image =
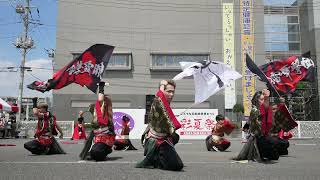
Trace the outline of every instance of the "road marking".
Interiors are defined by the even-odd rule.
[[[93,161],[78,161],[62,162],[51,162],[53,161],[45,162],[20,162],[16,161],[18,162],[0,162],[0,164],[78,164],[82,163],[93,164],[99,163],[110,164],[131,164],[136,163],[138,162],[122,161],[116,161],[118,162],[110,161],[95,162]]]
[[[0,147],[15,147],[17,145],[13,144],[0,144]]]
[[[63,161],[59,162],[60,161],[54,162],[51,161],[47,162],[25,162],[21,161],[13,162],[0,162],[0,164],[135,164],[138,162],[136,161],[104,161],[100,162],[90,161],[86,161],[80,160],[82,161],[78,161],[62,162]],[[196,162],[188,161],[186,162],[182,162],[185,164],[222,164],[239,163],[247,163],[247,162],[229,161],[221,161],[203,162]]]
[[[193,143],[191,143],[179,143],[176,145],[189,145]]]
[[[307,146],[316,146],[318,144],[292,144],[294,145]]]
[[[250,162],[247,160],[242,160],[238,161],[231,162],[233,163],[238,163],[245,164]]]

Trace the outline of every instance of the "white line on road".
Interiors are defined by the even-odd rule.
[[[59,162],[51,162],[53,161],[47,162],[22,162],[16,161],[18,162],[0,162],[0,164],[77,164],[84,163],[93,164],[97,163],[114,164],[130,164],[135,163],[137,162],[123,161],[119,161],[115,162],[109,161],[100,162],[88,161],[71,161],[67,162],[69,161],[64,162],[60,161],[62,162],[57,161]]]
[[[189,145],[193,143],[191,143],[179,143],[176,145]]]
[[[0,162],[0,164],[85,164],[106,164],[134,164],[138,162],[134,161],[105,161],[101,162],[87,161],[79,161],[61,162],[51,162],[53,161],[47,162],[26,162],[18,161],[16,162]],[[188,162],[182,162],[185,164],[222,164],[237,163],[237,161],[229,161],[223,162],[221,161],[203,162],[190,162],[186,161]]]
[[[292,144],[294,145],[307,146],[316,146],[318,144]]]

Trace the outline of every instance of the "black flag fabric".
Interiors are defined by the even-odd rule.
[[[269,90],[275,92],[276,97],[279,98],[280,98],[280,94],[279,93],[273,84],[269,81],[267,77],[261,69],[252,61],[251,57],[247,54],[246,57],[246,63],[249,70],[253,73],[260,77],[261,81],[265,82]],[[285,115],[287,120],[290,127],[291,128],[286,130],[288,131],[294,128],[299,125],[295,122],[295,121],[291,114],[290,113],[287,107],[288,106],[282,106],[284,107],[280,109]]]
[[[96,93],[97,88],[103,74],[111,56],[114,49],[114,46],[103,44],[95,44],[86,50],[78,57],[73,60],[68,64],[53,75],[53,78],[45,82],[36,81],[27,86],[30,89],[37,90],[41,92],[49,91],[52,89],[60,89],[72,83],[78,84],[82,86],[85,86],[94,93]]]

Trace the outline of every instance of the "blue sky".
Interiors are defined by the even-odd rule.
[[[45,25],[30,25],[29,34],[34,40],[35,48],[30,50],[30,51],[27,55],[26,66],[39,67],[51,67],[51,62],[44,48],[48,49],[52,48],[55,49],[56,43],[56,28],[57,6],[57,0],[32,0],[30,3],[32,11],[31,15],[34,20]],[[0,67],[14,66],[16,67],[21,65],[21,50],[15,48],[13,44],[16,38],[20,35],[22,35],[23,29],[23,24],[22,26],[20,15],[15,12],[15,8],[18,3],[26,5],[24,0],[0,0],[0,13],[1,11],[0,20]],[[18,73],[8,72],[0,72],[0,89],[1,87],[0,96],[18,96],[18,91],[17,85],[18,83]],[[30,73],[26,73],[25,85],[37,79],[35,77],[44,80],[52,76],[52,71],[35,69]],[[27,90],[23,92],[27,96],[31,96],[38,95],[38,93]],[[48,95],[40,93],[39,96]],[[37,8],[40,11],[38,16]]]

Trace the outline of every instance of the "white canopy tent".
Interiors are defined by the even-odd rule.
[[[18,107],[10,104],[5,101],[4,100],[0,98],[0,110],[2,110],[8,112],[18,112]]]

